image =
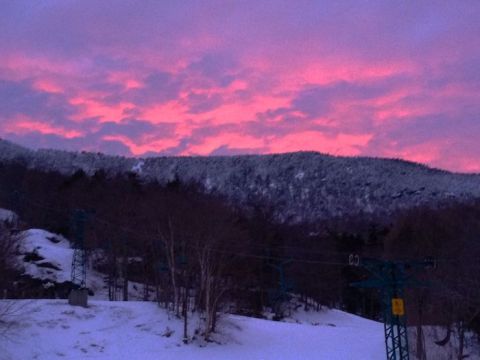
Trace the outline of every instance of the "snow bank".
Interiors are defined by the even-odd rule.
[[[32,229],[19,233],[22,241],[19,258],[23,260],[24,274],[39,279],[60,283],[65,282],[70,280],[71,266],[73,251],[70,247],[68,240],[61,236],[39,229]]]

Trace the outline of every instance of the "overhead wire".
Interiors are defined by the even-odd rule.
[[[302,259],[298,258],[266,255],[237,252],[233,254],[233,255],[241,257],[255,258],[256,259],[278,261],[283,261],[298,262],[312,264],[320,264],[327,265],[344,266],[348,265],[348,262],[331,261],[323,260]],[[137,235],[138,235],[138,229],[134,229],[113,223],[107,220],[94,215],[91,221],[106,225],[119,230]],[[56,212],[65,215],[65,210],[49,206],[30,199],[25,200],[31,205],[41,209]],[[232,253],[232,252],[212,247],[209,247],[209,251],[220,254],[232,255]],[[158,236],[148,232],[146,239],[154,240],[158,241]],[[187,244],[186,247],[198,249],[203,247],[193,244]],[[315,253],[320,255],[327,253],[309,251],[310,253]],[[296,249],[300,251],[308,251],[301,248]],[[292,249],[295,247],[288,247]],[[340,253],[334,253],[337,255]]]

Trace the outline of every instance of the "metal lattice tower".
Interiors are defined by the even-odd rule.
[[[368,270],[373,276],[372,278],[351,284],[352,286],[366,288],[378,288],[381,292],[387,360],[409,360],[409,351],[407,331],[407,325],[404,302],[404,289],[407,287],[413,287],[423,285],[413,279],[411,275],[407,275],[405,269],[407,267],[411,269],[434,266],[434,262],[432,258],[427,258],[423,261],[387,261],[375,259],[361,259],[356,255],[351,255],[349,261],[349,265],[361,266]]]
[[[86,286],[86,253],[84,244],[85,234],[85,226],[87,219],[87,214],[84,210],[76,209],[73,214],[73,222],[74,248],[74,252],[72,261],[71,276],[71,282],[83,290]]]
[[[293,285],[287,278],[285,267],[292,262],[290,259],[275,263],[269,262],[268,264],[275,272],[278,276],[278,289],[273,289],[270,295],[270,299],[273,303],[276,315],[281,315],[282,317],[285,310],[283,307],[285,302],[286,302],[290,299],[289,292],[293,290]]]

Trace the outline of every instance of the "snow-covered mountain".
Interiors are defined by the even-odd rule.
[[[71,152],[55,150],[30,150],[0,139],[0,162],[20,161],[32,168],[48,170],[57,170],[65,174],[71,174],[80,169],[91,175],[101,169],[111,174],[129,172],[135,172],[144,180],[157,180],[162,183],[178,180],[184,182],[192,181],[201,184],[207,191],[220,193],[236,203],[245,204],[259,201],[270,204],[279,220],[291,222],[312,221],[324,218],[362,213],[373,214],[387,214],[399,209],[425,204],[433,205],[446,200],[465,200],[480,197],[480,174],[464,174],[452,173],[401,160],[360,157],[340,157],[311,152],[302,152],[273,155],[216,156],[208,157],[156,157],[139,159],[84,152]]]

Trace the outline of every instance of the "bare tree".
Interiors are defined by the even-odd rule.
[[[243,231],[235,224],[235,216],[232,210],[218,199],[210,199],[206,202],[204,198],[199,198],[197,202],[191,221],[191,240],[193,256],[198,267],[197,278],[197,305],[204,312],[205,320],[203,333],[205,339],[209,340],[211,333],[214,332],[220,307],[225,294],[231,287],[229,281],[228,268],[233,266],[236,252],[246,241]]]
[[[9,291],[12,291],[12,283],[17,271],[16,256],[20,241],[20,236],[12,233],[12,223],[2,222],[0,225],[0,274],[2,274],[0,278],[0,300],[0,314],[0,336],[5,336],[13,323],[11,320],[14,315],[18,314],[20,307],[14,302],[5,299],[9,296]]]
[[[475,320],[480,319],[480,264],[478,260],[480,256],[480,245],[478,240],[480,236],[480,204],[456,204],[445,206],[435,210],[425,208],[412,211],[397,221],[388,238],[387,249],[388,256],[399,258],[412,258],[421,259],[426,256],[433,256],[439,260],[436,270],[424,274],[422,280],[431,285],[427,288],[410,291],[408,302],[410,318],[416,325],[416,353],[417,359],[426,359],[426,351],[421,327],[426,324],[437,325],[444,325],[447,329],[447,337],[442,341],[438,341],[437,345],[444,346],[448,344],[453,333],[457,338],[457,359],[463,359],[465,355],[465,336]]]
[[[20,242],[20,235],[12,233],[12,224],[6,223],[0,223],[0,272],[2,275],[0,278],[0,297],[5,298],[6,296],[6,291],[10,289],[12,279],[15,273],[17,267],[16,256]]]

